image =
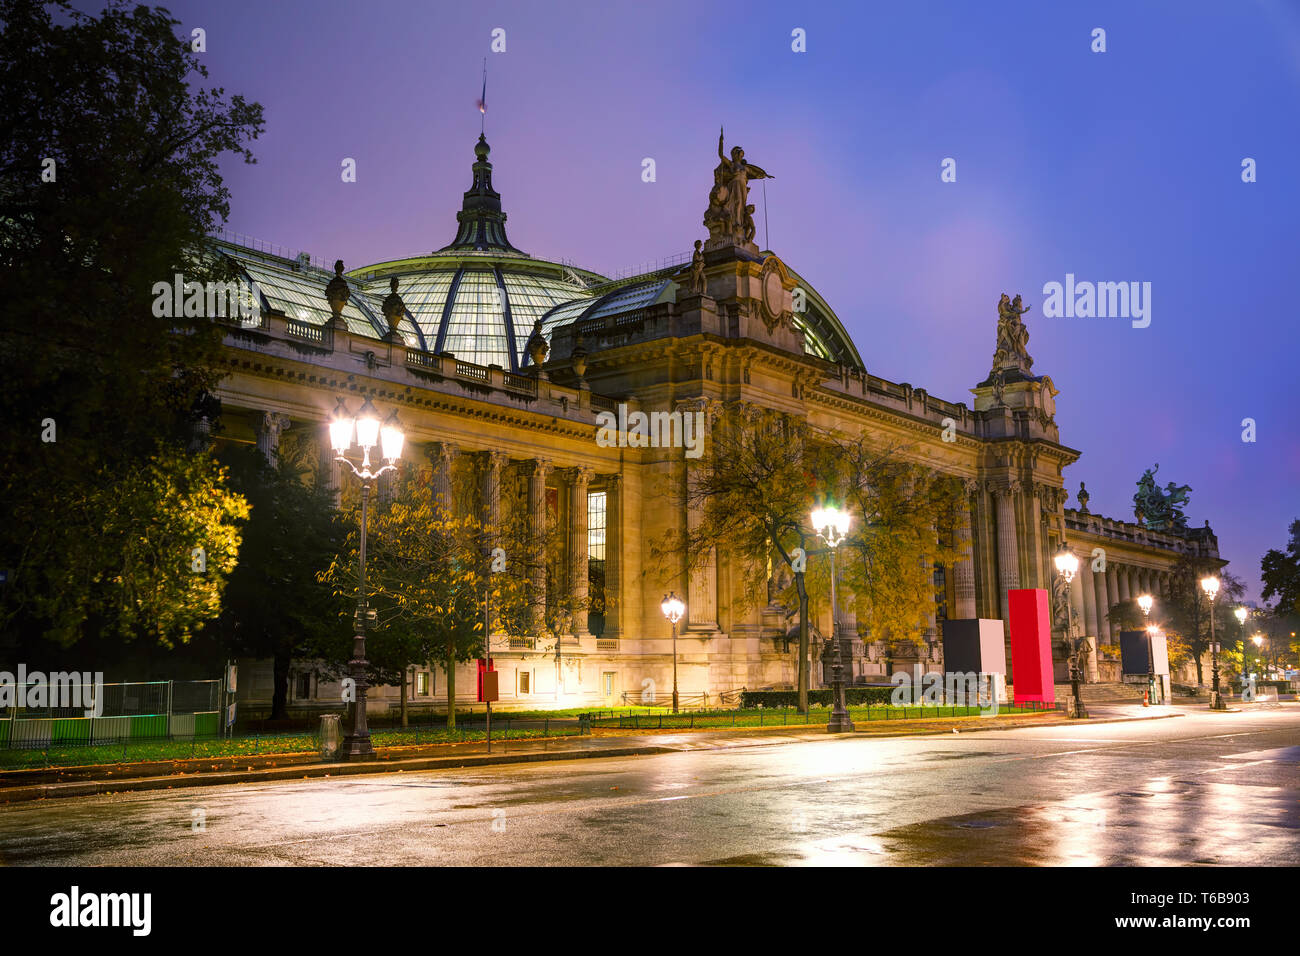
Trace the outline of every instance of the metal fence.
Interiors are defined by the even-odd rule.
[[[218,736],[220,728],[221,684],[220,680],[132,682],[95,685],[52,680],[48,682],[29,682],[15,687],[12,705],[0,714],[0,747],[15,749],[46,749],[52,746],[90,746],[127,740],[168,740]]]

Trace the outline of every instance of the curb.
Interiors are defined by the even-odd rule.
[[[106,795],[118,793],[310,778],[324,778],[368,774],[464,768],[550,761],[650,755],[685,752],[678,748],[666,746],[634,746],[577,750],[429,757],[354,763],[311,764],[239,771],[228,771],[169,776],[27,785],[0,790],[0,805],[55,798]],[[893,733],[857,732],[834,736],[813,730],[797,736],[821,739],[886,739],[951,734],[952,727]],[[1136,717],[1088,718],[1081,726],[1183,717],[1180,712]],[[1026,729],[1035,726],[1029,723],[969,728],[966,733]],[[747,745],[735,744],[723,749],[736,749]],[[783,729],[795,733],[794,726]]]
[[[457,757],[431,757],[397,761],[377,761],[351,764],[347,763],[313,764],[301,766],[161,777],[132,778],[109,781],[84,781],[23,786],[0,790],[0,805],[52,798],[104,795],[117,793],[268,781],[426,770],[471,768],[479,766],[604,757],[617,757],[679,752],[675,747],[643,746],[586,750],[525,752],[516,754],[468,755]]]

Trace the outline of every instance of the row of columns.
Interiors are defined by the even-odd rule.
[[[579,640],[589,636],[586,608],[589,598],[588,492],[596,472],[585,466],[558,469],[547,459],[531,459],[520,462],[528,478],[526,505],[532,534],[540,536],[546,524],[547,480],[554,474],[563,477],[569,491],[566,565],[568,573],[567,586],[573,607],[580,609],[573,615],[572,637]],[[605,638],[617,638],[621,629],[617,597],[621,584],[621,565],[622,475],[602,475],[606,493],[605,605]],[[500,451],[484,451],[480,482],[481,518],[494,548],[501,519],[501,470],[512,460]],[[452,469],[460,448],[448,442],[429,442],[424,449],[432,468],[432,481],[435,499],[450,510],[453,506]],[[288,415],[264,411],[251,416],[259,450],[274,467],[281,435],[291,425]],[[530,556],[534,628],[540,633],[544,623],[547,593],[545,555]],[[328,447],[321,446],[322,474],[336,507],[340,504],[342,481],[341,465]],[[380,502],[392,499],[391,473],[380,478],[375,491]]]
[[[1071,588],[1071,597],[1077,619],[1083,622],[1087,636],[1104,636],[1109,644],[1118,639],[1119,627],[1108,620],[1110,609],[1117,604],[1147,593],[1158,600],[1169,596],[1172,572],[1112,562],[1108,562],[1105,571],[1092,571],[1092,558],[1085,553],[1077,577],[1080,585]]]

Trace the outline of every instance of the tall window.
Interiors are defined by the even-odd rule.
[[[588,631],[598,636],[604,632],[605,618],[605,566],[607,535],[607,494],[603,491],[588,492],[587,508],[589,592]]]
[[[946,588],[946,568],[941,564],[936,564],[934,568],[934,584],[936,591],[935,601],[936,605],[936,623],[946,620],[947,599]]]

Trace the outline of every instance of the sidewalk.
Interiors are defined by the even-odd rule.
[[[490,754],[484,741],[452,745],[385,748],[378,760],[361,763],[322,762],[316,754],[274,755],[8,771],[0,772],[0,804],[64,797],[103,795],[123,792],[386,773],[455,769],[546,761],[661,754],[686,751],[715,750],[831,739],[822,725],[789,724],[758,728],[676,730],[612,730],[590,736],[494,741]],[[1067,722],[1064,713],[1051,712],[1037,715],[988,718],[975,717],[859,722],[852,737],[899,737],[1006,730]],[[1140,713],[1094,714],[1087,724],[1182,716],[1177,713]]]

